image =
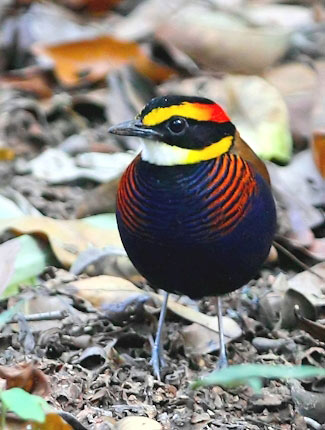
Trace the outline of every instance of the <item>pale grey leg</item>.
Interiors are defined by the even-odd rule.
[[[166,313],[167,309],[167,305],[169,293],[164,292],[164,300],[161,309],[155,341],[152,349],[152,353],[151,364],[152,365],[154,374],[159,381],[160,379],[160,367],[164,367],[165,363],[162,356],[161,339],[162,331],[164,323]]]
[[[219,357],[217,365],[217,368],[220,369],[224,368],[228,366],[225,343],[224,338],[223,324],[222,313],[222,302],[221,297],[218,297],[217,300],[218,325],[219,331],[219,336],[220,348]]]

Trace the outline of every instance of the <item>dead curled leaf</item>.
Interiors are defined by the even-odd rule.
[[[102,275],[100,276],[74,281],[69,284],[73,289],[75,295],[89,301],[95,306],[100,307],[113,301],[122,301],[122,296],[124,299],[137,293],[150,296],[162,303],[164,298],[157,293],[145,292],[134,285],[130,282],[124,279],[115,277]],[[168,309],[180,317],[207,328],[212,331],[218,333],[218,318],[207,315],[169,299],[168,304]],[[225,338],[230,340],[235,339],[241,336],[242,330],[235,321],[228,317],[223,317]]]
[[[91,346],[85,349],[80,356],[78,360],[78,363],[83,367],[88,369],[93,370],[104,364],[106,360],[106,354],[104,348],[96,345],[95,346]]]
[[[298,321],[298,328],[302,329],[308,333],[316,339],[320,340],[321,342],[325,342],[325,326],[316,322],[312,321],[307,318],[304,317],[301,313],[298,305],[296,305],[294,309],[295,314]]]
[[[277,324],[282,328],[292,329],[297,327],[297,317],[294,306],[298,305],[302,317],[312,320],[316,320],[323,311],[325,302],[324,278],[325,276],[325,262],[316,265],[311,268],[312,272],[307,270],[296,275],[289,279],[283,274],[278,275],[273,284],[273,288],[275,297],[271,305],[272,311],[280,313],[280,320]],[[272,316],[273,322],[275,322]],[[265,307],[265,299],[264,304]]]
[[[315,420],[319,423],[325,423],[325,410],[324,406],[325,398],[325,393],[316,393],[305,390],[302,386],[299,381],[293,379],[289,383],[291,390],[291,395],[297,409],[301,415],[309,417]]]
[[[15,387],[21,388],[28,392],[32,394],[43,396],[47,395],[49,392],[49,388],[46,376],[42,371],[38,369],[31,363],[25,363],[15,366],[0,366],[0,378],[5,379],[6,381],[6,387],[7,389]]]
[[[98,247],[102,247],[110,245],[122,247],[121,241],[117,229],[102,229],[91,225],[81,220],[58,220],[47,217],[37,217],[28,216],[11,219],[0,220],[0,232],[9,229],[18,234],[34,234],[48,239],[55,255],[64,267],[68,268],[73,264],[79,253],[91,246]]]
[[[84,82],[95,82],[104,79],[108,73],[126,64],[132,64],[138,72],[146,76],[155,81],[162,81],[170,77],[175,73],[171,68],[159,64],[150,59],[139,45],[133,42],[122,41],[109,36],[103,36],[92,39],[78,40],[79,41],[56,44],[36,44],[32,49],[34,54],[38,56],[50,58],[54,64],[54,69],[57,76],[62,85],[69,87],[79,85]]]
[[[112,303],[102,306],[103,310],[105,313],[105,317],[115,324],[119,325],[123,325],[127,324],[132,321],[132,322],[143,321],[144,315],[146,311],[143,306],[149,301],[149,296],[142,294],[135,293],[135,294],[130,296],[126,299]]]

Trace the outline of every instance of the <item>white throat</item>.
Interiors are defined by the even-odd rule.
[[[189,156],[191,151],[190,149],[181,148],[176,146],[172,146],[162,142],[146,141],[143,144],[143,148],[141,154],[142,160],[146,161],[152,164],[158,165],[169,166],[181,164],[185,163]]]

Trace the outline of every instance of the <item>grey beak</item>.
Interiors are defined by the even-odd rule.
[[[133,120],[127,121],[113,126],[109,128],[108,132],[113,134],[125,136],[133,136],[156,140],[160,138],[160,134],[156,131],[142,124],[141,120]]]

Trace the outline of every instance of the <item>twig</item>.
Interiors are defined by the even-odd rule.
[[[299,266],[305,270],[311,273],[317,277],[322,281],[325,282],[325,278],[316,272],[298,258],[286,248],[282,245],[276,241],[273,241],[273,244],[275,247],[286,255]]]
[[[54,311],[39,313],[34,314],[24,315],[25,320],[28,321],[34,321],[55,320],[61,320],[67,317],[69,315],[68,314],[67,310],[63,310],[59,311]],[[14,314],[13,318],[8,321],[8,323],[16,323],[18,322],[18,318]]]

